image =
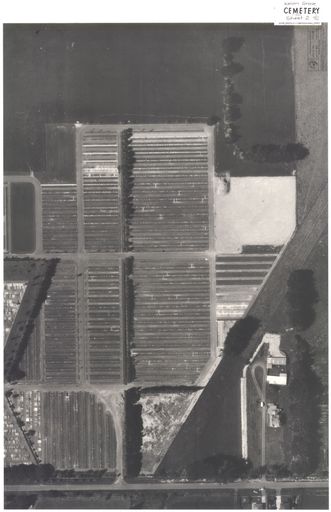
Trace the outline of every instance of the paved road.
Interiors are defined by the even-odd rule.
[[[80,484],[49,484],[27,485],[5,485],[5,492],[22,492],[65,491],[135,491],[139,490],[148,491],[157,491],[180,490],[184,491],[193,490],[202,490],[239,489],[253,489],[262,488],[278,490],[292,488],[328,488],[328,481],[324,480],[315,480],[311,481],[305,480],[281,481],[249,480],[251,481],[235,482],[225,484],[200,482],[188,483],[131,483],[127,483],[120,481],[114,484],[103,484],[99,483],[91,484],[84,483]]]

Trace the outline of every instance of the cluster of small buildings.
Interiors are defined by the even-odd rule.
[[[5,466],[10,466],[20,464],[31,464],[36,463],[32,453],[27,444],[23,433],[21,429],[18,425],[17,421],[6,399],[4,399],[4,458]]]
[[[33,450],[36,456],[39,457],[42,451],[41,416],[41,395],[39,391],[26,391],[22,393],[16,393],[9,399],[23,423],[22,429],[29,441],[31,448],[33,445]]]
[[[264,337],[264,342],[268,344],[267,363],[267,383],[271,385],[283,386],[287,385],[287,378],[286,365],[287,363],[286,354],[280,350],[280,345],[281,337],[277,334],[266,333]],[[270,428],[279,428],[281,424],[281,414],[282,410],[275,404],[269,402],[267,405],[267,423]]]
[[[26,283],[20,282],[4,282],[4,340],[7,341],[7,339],[19,308],[24,294],[27,286]]]

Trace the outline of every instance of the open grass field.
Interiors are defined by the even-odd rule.
[[[222,95],[223,86],[222,65],[223,55],[222,40],[231,35],[244,37],[244,44],[236,59],[245,67],[237,77],[238,92],[243,95],[242,117],[239,121],[243,143],[286,142],[294,137],[293,77],[291,69],[290,46],[293,28],[256,25],[246,26],[212,24],[204,25],[134,25],[93,25],[27,26],[7,25],[4,30],[4,92],[6,99],[4,106],[5,162],[6,174],[31,168],[37,173],[45,168],[45,124],[53,122],[97,122],[104,123],[114,121],[151,122],[159,120],[178,121],[200,121],[212,116],[222,117]],[[238,165],[224,141],[220,138],[223,165],[234,171]],[[59,163],[50,158],[49,179],[53,179],[56,165],[59,178],[63,177],[63,154]],[[36,88],[35,76],[43,77]],[[66,180],[71,180],[72,172],[69,168]],[[255,166],[251,164],[249,172],[254,171]]]
[[[302,142],[308,147],[310,152],[308,156],[297,164],[297,213],[298,223],[301,223],[305,215],[313,205],[321,191],[327,186],[328,175],[327,171],[328,151],[327,128],[327,71],[310,72],[307,68],[307,40],[310,32],[316,31],[316,27],[296,27],[294,31],[294,50],[295,82],[295,100],[296,134],[297,140]],[[317,28],[326,35],[328,26],[325,25]]]
[[[48,497],[43,495],[38,498],[35,508],[38,509],[58,509],[56,510],[67,509],[71,510],[76,509],[80,510],[87,509],[94,509],[92,510],[101,509],[130,509],[130,495],[120,495],[108,493],[104,495],[99,494],[90,496],[89,493],[85,493],[78,496],[62,495],[64,496],[52,496]]]
[[[233,509],[235,504],[234,499],[234,492],[230,490],[227,491],[210,493],[189,492],[185,493],[185,492],[169,494],[164,508],[169,509]]]
[[[241,253],[243,246],[256,246],[261,245],[280,246],[286,243],[296,228],[296,182],[294,176],[280,176],[278,177],[249,177],[243,178],[231,177],[231,184],[230,191],[226,193],[215,193],[216,225],[215,234],[216,252],[226,254]]]
[[[248,369],[247,374],[247,426],[248,458],[255,468],[261,466],[261,438],[262,434],[261,429],[262,425],[261,424],[262,414],[261,416],[260,397],[252,378],[250,369]]]
[[[282,427],[278,428],[273,428],[266,426],[266,464],[270,466],[271,465],[283,465],[286,461],[285,449],[283,440],[284,432]]]
[[[46,172],[44,176],[40,176],[42,182],[57,182],[76,183],[76,147],[75,126],[65,125],[47,125],[45,128],[45,134]]]

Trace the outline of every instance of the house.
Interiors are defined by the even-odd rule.
[[[267,333],[264,336],[263,341],[268,344],[267,365],[267,383],[274,385],[287,385],[287,380],[286,365],[287,361],[286,354],[280,350],[280,345],[281,337],[279,334]]]
[[[280,372],[279,374],[275,375],[267,374],[267,382],[272,385],[285,386],[287,385],[287,374],[285,373]]]

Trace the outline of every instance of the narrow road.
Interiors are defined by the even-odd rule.
[[[266,403],[266,369],[264,364],[260,360],[259,362],[254,363],[251,369],[252,378],[257,391],[262,402]],[[265,467],[266,461],[266,454],[265,456],[266,450],[266,405],[261,408],[261,465]],[[256,377],[255,373],[257,368],[259,368],[263,371],[262,389],[261,389]]]
[[[156,491],[179,490],[184,491],[201,489],[201,490],[240,489],[255,489],[260,488],[271,489],[314,488],[328,488],[328,481],[324,480],[316,480],[310,481],[304,480],[282,481],[277,481],[254,480],[250,481],[236,482],[224,484],[209,482],[211,483],[201,482],[179,483],[126,483],[120,480],[118,484],[90,484],[86,483],[78,484],[42,484],[20,485],[5,485],[5,492],[31,492],[64,491],[134,491],[140,490],[145,491]]]

